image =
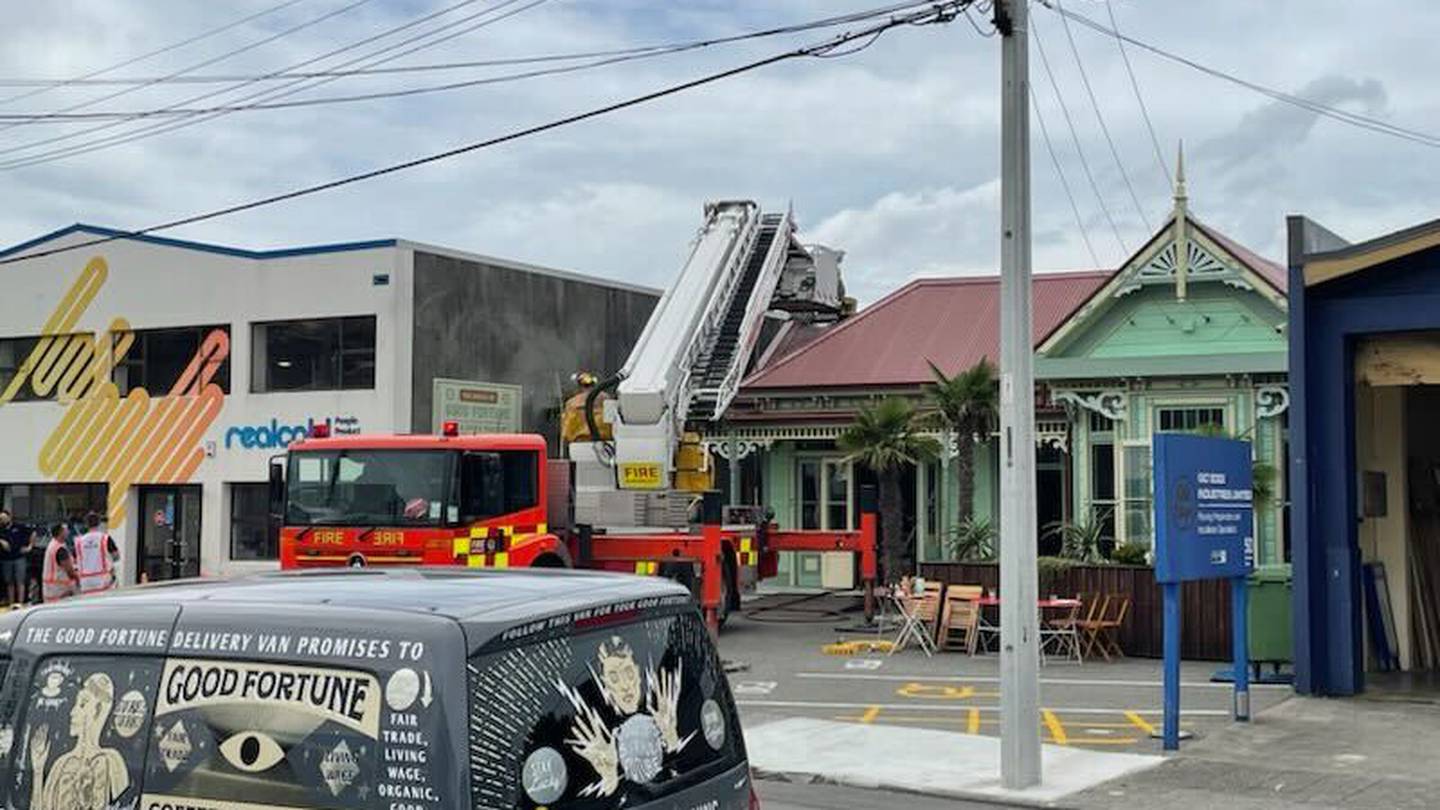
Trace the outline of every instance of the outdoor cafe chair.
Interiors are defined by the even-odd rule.
[[[1042,607],[1040,618],[1040,642],[1041,664],[1049,662],[1049,656],[1054,656],[1066,661],[1073,661],[1077,664],[1083,664],[1079,628],[1080,620],[1079,615],[1084,603],[1082,599],[1068,609],[1063,615],[1047,619]]]
[[[977,601],[983,589],[978,586],[951,586],[946,593],[939,633],[939,647],[943,650],[961,650],[973,656],[977,648],[979,638],[978,629],[980,609]]]
[[[938,582],[933,589],[928,582],[924,592],[920,597],[909,593],[903,587],[896,590],[892,597],[901,617],[901,626],[889,654],[902,650],[912,641],[918,644],[928,657],[936,651],[935,628],[941,605],[941,587]]]

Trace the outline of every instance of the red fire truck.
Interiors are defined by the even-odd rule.
[[[545,439],[527,434],[460,435],[451,422],[437,435],[318,435],[290,445],[283,466],[272,466],[272,496],[282,517],[281,558],[283,569],[341,566],[448,565],[486,568],[573,567],[673,577],[692,586],[714,630],[737,604],[742,583],[775,575],[780,551],[847,551],[855,554],[867,595],[876,572],[876,522],[871,491],[862,493],[858,531],[782,531],[766,520],[750,525],[723,525],[716,492],[702,496],[698,528],[624,533],[571,521],[573,494],[567,483],[569,462],[547,459]]]
[[[761,336],[779,320],[822,325],[853,312],[839,275],[840,251],[799,242],[791,213],[765,215],[753,201],[721,201],[705,205],[703,223],[680,272],[654,308],[622,369],[602,381],[583,374],[580,393],[566,407],[562,436],[564,458],[548,459],[544,438],[534,435],[461,435],[457,424],[446,422],[435,436],[312,436],[290,446],[285,465],[272,468],[272,493],[283,516],[282,545],[283,566],[439,564],[485,567],[568,566],[671,576],[691,584],[715,627],[738,602],[739,590],[775,573],[780,551],[852,551],[868,596],[876,568],[873,498],[862,492],[857,529],[846,531],[781,531],[764,509],[736,511],[723,523],[707,436],[724,435],[723,417],[757,351]],[[740,488],[732,463],[731,496]]]

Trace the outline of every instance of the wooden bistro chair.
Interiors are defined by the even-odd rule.
[[[1049,660],[1046,654],[1082,665],[1080,626],[1081,620],[1080,615],[1084,602],[1082,597],[1081,604],[1070,608],[1063,615],[1047,618],[1042,612],[1040,627],[1041,642],[1040,646],[1042,666]]]
[[[976,651],[979,639],[978,629],[980,613],[980,608],[977,602],[982,592],[982,588],[978,586],[951,586],[946,594],[939,631],[938,647],[943,650],[961,650],[973,656]]]
[[[1082,631],[1084,635],[1083,652],[1084,656],[1092,656],[1097,650],[1107,662],[1125,656],[1118,642],[1118,631],[1128,616],[1131,602],[1130,597],[1115,595],[1105,595],[1101,608],[1095,618],[1082,623]]]
[[[919,645],[927,656],[932,656],[936,648],[936,628],[941,608],[942,584],[927,582],[923,595],[917,596],[903,591],[896,596],[902,619],[902,626],[890,651],[891,655],[905,648],[912,641]]]
[[[1109,595],[1096,593],[1088,596],[1086,615],[1078,622],[1078,630],[1081,637],[1081,646],[1082,658],[1087,658],[1093,656],[1097,647],[1102,626],[1102,621],[1105,617],[1112,599]]]

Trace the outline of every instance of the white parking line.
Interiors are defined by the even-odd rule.
[[[999,712],[999,706],[976,706],[949,704],[837,702],[814,701],[746,700],[740,699],[735,701],[740,707],[773,708],[852,709],[861,711],[876,708],[883,710],[935,711],[948,712],[967,712],[972,709],[982,712]],[[1123,715],[1127,710],[1118,708],[1073,707],[1047,707],[1051,712],[1069,715]],[[1231,711],[1224,709],[1181,710],[1182,716],[1230,717]],[[1163,711],[1159,709],[1132,710],[1138,715],[1160,715]]]
[[[796,672],[795,677],[805,679],[858,680],[897,682],[928,682],[999,683],[1000,678],[991,676],[974,676],[914,675]],[[1041,679],[1040,683],[1050,685],[1093,686],[1131,688],[1163,688],[1163,681],[1114,680],[1070,678]],[[1209,682],[1181,682],[1182,688],[1200,688],[1232,690],[1234,684]],[[1253,691],[1270,690],[1292,690],[1291,685],[1252,683],[1249,688]]]

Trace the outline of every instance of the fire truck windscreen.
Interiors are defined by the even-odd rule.
[[[447,506],[457,504],[452,493],[458,453],[443,451],[409,450],[342,450],[338,451],[302,451],[291,454],[287,479],[286,524],[295,525],[436,526],[441,525]]]
[[[471,452],[448,450],[368,449],[301,450],[290,453],[286,482],[285,525],[295,526],[419,527],[454,525],[497,517],[538,506],[538,452],[510,450]]]

